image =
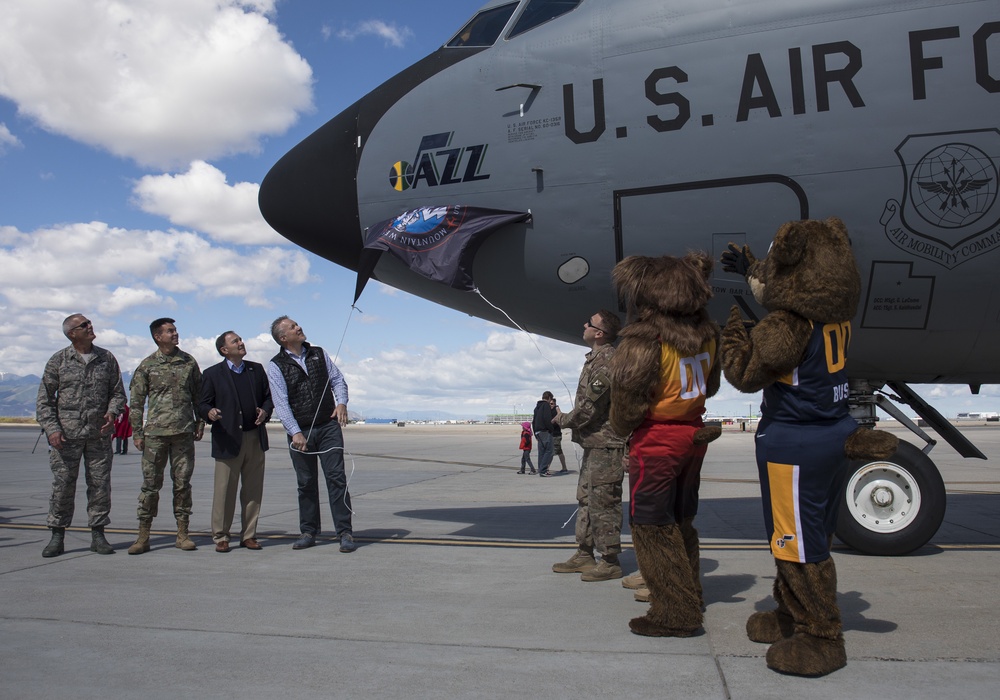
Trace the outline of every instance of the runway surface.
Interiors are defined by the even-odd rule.
[[[571,556],[578,454],[565,435],[569,474],[547,479],[517,475],[519,426],[392,426],[350,426],[345,430],[358,551],[342,555],[328,530],[312,550],[291,550],[299,531],[295,482],[281,431],[272,431],[259,533],[264,550],[216,553],[209,534],[213,468],[208,437],[199,444],[193,482],[195,552],[174,549],[169,477],[162,492],[152,551],[137,557],[124,552],[135,537],[135,506],[141,480],[138,455],[115,456],[110,541],[119,550],[109,557],[90,553],[82,473],[78,487],[77,509],[64,556],[42,559],[51,477],[43,438],[32,455],[37,428],[0,427],[0,698],[416,698],[881,698],[1000,698],[1000,426],[962,427],[989,460],[964,460],[942,441],[931,453],[949,488],[946,520],[933,541],[908,557],[871,557],[839,546],[835,552],[849,666],[822,679],[784,677],[765,668],[765,648],[746,639],[743,623],[752,612],[772,606],[773,562],[765,544],[751,433],[727,432],[709,448],[701,493],[702,572],[707,609],[703,635],[687,639],[653,639],[631,635],[626,622],[646,610],[619,582],[583,583],[576,574],[552,574],[551,564]],[[623,567],[636,570],[627,529]]]

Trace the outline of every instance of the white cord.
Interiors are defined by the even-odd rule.
[[[568,523],[574,519],[579,509],[579,507],[577,507],[573,512],[567,521],[565,521],[561,527],[561,529],[564,529]]]
[[[339,447],[335,446],[322,451],[315,452],[301,451],[294,448],[289,443],[288,448],[290,453],[293,452],[303,455],[321,455],[336,450],[340,450],[344,452],[345,457],[349,457],[351,462],[351,468],[350,472],[346,474],[346,481],[344,489],[344,496],[343,501],[345,506],[351,513],[353,517],[356,513],[347,502],[347,497],[349,494],[349,485],[356,468],[354,456],[341,446]]]
[[[509,314],[502,309],[491,302],[483,295],[480,289],[477,287],[472,290],[477,293],[485,302],[495,309],[499,311],[519,330],[526,334],[538,352],[549,364],[552,368],[555,375],[566,391],[571,403],[574,403],[574,398],[565,382],[561,378],[555,366],[541,350],[531,333],[527,331],[511,318]]]

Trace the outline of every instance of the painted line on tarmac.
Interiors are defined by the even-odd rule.
[[[382,454],[345,452],[345,458],[350,457],[363,457],[375,459],[381,459],[436,464],[460,466],[478,468],[488,468],[517,469],[517,466],[506,464],[488,464],[474,463],[466,461],[457,461],[426,458],[412,455],[404,456]],[[518,458],[513,456],[508,459],[514,460]]]
[[[396,455],[369,453],[354,453],[345,451],[345,457],[362,457],[374,459],[381,459],[419,463],[437,464],[477,468],[485,468],[511,470],[518,470],[518,466],[514,464],[500,463],[487,464],[453,460],[446,460],[427,458],[411,455],[402,456]],[[726,478],[701,476],[702,483],[716,483],[759,484],[759,478]],[[553,473],[579,474],[579,469],[571,469],[566,472],[555,472]],[[516,459],[514,456],[509,459]]]
[[[538,542],[528,542],[516,540],[489,540],[407,537],[378,537],[355,535],[355,542],[365,544],[391,544],[474,548],[543,549],[567,550],[576,548],[576,543]],[[702,541],[699,549],[706,551],[769,551],[768,543],[751,543],[731,541],[708,542]],[[933,542],[924,546],[942,550],[965,551],[1000,551],[1000,544],[974,543],[937,544]],[[277,545],[283,542],[291,543],[298,539],[299,534],[283,534],[279,535],[258,535],[257,540]],[[48,531],[48,525],[0,523],[0,530]],[[119,528],[105,528],[105,533],[137,535],[137,529]],[[316,538],[317,543],[337,544],[339,540],[335,537],[321,535]],[[150,534],[154,536],[175,536],[176,530],[151,530]],[[190,536],[211,539],[211,534],[207,532],[191,531]],[[842,552],[853,552],[850,547],[836,543],[832,550]],[[85,533],[91,530],[86,527],[67,527],[66,531]],[[631,542],[622,542],[623,549],[633,549]]]

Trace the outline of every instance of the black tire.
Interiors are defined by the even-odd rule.
[[[843,499],[838,516],[836,535],[842,542],[863,553],[884,556],[895,556],[907,554],[926,544],[935,535],[943,520],[946,507],[946,493],[944,483],[934,463],[913,444],[900,440],[899,448],[889,460],[856,460],[851,462],[845,482]]]

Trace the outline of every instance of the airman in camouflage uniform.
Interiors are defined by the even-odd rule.
[[[561,428],[571,428],[573,441],[581,445],[583,454],[577,490],[578,508],[575,533],[578,550],[568,561],[553,565],[553,571],[560,573],[580,572],[582,581],[601,581],[622,578],[622,571],[617,558],[621,551],[622,505],[622,484],[624,476],[625,440],[614,432],[609,422],[611,385],[607,367],[614,352],[613,344],[621,327],[621,320],[612,311],[600,310],[585,323],[583,337],[590,349],[580,376],[574,408],[568,413],[557,413],[555,421]],[[601,563],[597,563],[594,556],[595,549],[601,556]]]
[[[149,551],[149,535],[152,522],[158,511],[159,492],[163,484],[165,467],[169,457],[173,487],[173,509],[177,524],[176,547],[189,552],[197,547],[188,535],[188,528],[192,510],[191,479],[194,467],[194,441],[202,439],[204,424],[196,414],[201,390],[201,372],[193,357],[178,348],[178,335],[173,319],[161,318],[150,323],[150,331],[159,349],[140,363],[133,374],[130,386],[131,421],[134,445],[142,454],[143,482],[138,501],[139,537],[128,550],[128,554],[139,554]]]
[[[71,524],[74,512],[77,479],[81,458],[84,462],[88,504],[88,524],[92,531],[91,551],[106,555],[115,552],[104,536],[104,528],[109,521],[111,490],[111,432],[115,418],[123,409],[125,397],[119,364],[111,352],[93,345],[95,335],[92,323],[81,314],[72,314],[63,323],[63,331],[72,344],[56,353],[47,362],[37,396],[36,415],[52,449],[49,453],[53,484],[47,523],[52,532],[51,540],[42,553],[45,558],[63,554],[65,528]]]

